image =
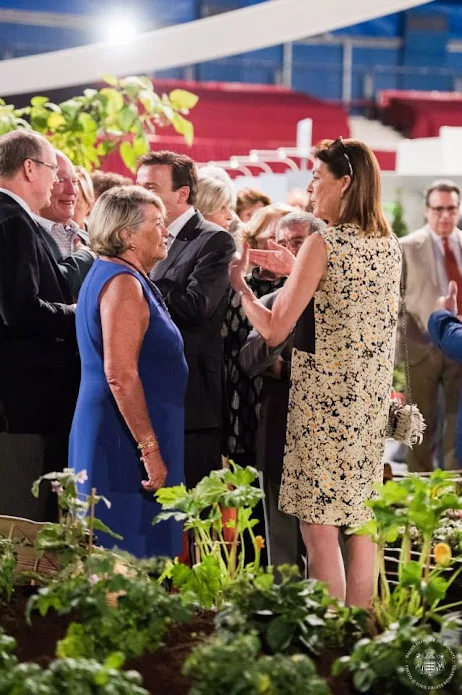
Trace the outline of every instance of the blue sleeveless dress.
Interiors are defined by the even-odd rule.
[[[182,337],[152,288],[142,274],[114,262],[97,259],[81,287],[76,314],[77,337],[82,366],[81,384],[70,437],[69,466],[79,471],[87,470],[88,479],[79,489],[89,495],[92,487],[111,501],[110,510],[101,501],[96,508],[96,515],[114,531],[123,536],[123,541],[116,541],[106,534],[97,532],[98,542],[107,548],[116,545],[138,557],[163,556],[176,557],[182,550],[182,526],[174,521],[165,521],[153,527],[151,521],[161,509],[151,493],[143,490],[141,480],[147,478],[136,444],[115,402],[104,374],[102,332],[99,302],[101,291],[110,279],[121,273],[131,274],[141,283],[144,295],[149,305],[150,320],[140,351],[138,367],[153,427],[158,439],[163,459],[168,471],[165,486],[179,485],[183,482],[184,432],[184,401],[189,370],[184,356]]]

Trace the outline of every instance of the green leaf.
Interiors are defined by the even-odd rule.
[[[109,681],[109,675],[107,671],[103,668],[102,668],[94,674],[93,681],[95,685],[100,686],[102,687],[107,685]]]
[[[82,106],[80,102],[75,99],[70,99],[60,104],[63,115],[70,121],[74,119]]]
[[[122,94],[116,89],[110,87],[108,88],[102,88],[99,93],[100,96],[104,98],[105,104],[105,108],[108,115],[113,115],[117,114],[123,108],[124,104],[124,100]]]
[[[93,527],[95,530],[103,532],[114,538],[118,540],[123,540],[123,536],[120,535],[111,530],[111,529],[98,518],[93,518]]]
[[[361,693],[369,691],[375,679],[374,671],[370,668],[363,668],[355,672],[353,676],[353,682],[356,689]]]
[[[266,640],[271,651],[271,652],[276,653],[285,651],[291,643],[295,630],[295,624],[288,622],[281,616],[280,616],[270,621],[265,633]]]
[[[125,132],[129,131],[138,113],[136,108],[133,104],[129,104],[124,106],[121,110],[118,115],[118,121],[121,129]]]
[[[149,151],[149,146],[146,138],[139,137],[135,137],[132,144],[133,150],[136,156],[139,157],[143,155]]]
[[[402,584],[405,586],[413,586],[420,587],[421,580],[422,576],[422,569],[418,562],[414,561],[410,561],[403,564],[402,569]]]
[[[423,592],[422,592],[427,602],[431,607],[436,602],[438,602],[444,598],[446,594],[448,586],[448,582],[444,578],[440,576],[432,576],[427,583],[423,582],[422,584]]]
[[[254,581],[255,586],[259,591],[266,592],[271,590],[274,584],[274,575],[271,573],[262,573],[257,576]]]
[[[50,130],[56,130],[60,127],[66,124],[66,120],[62,114],[56,112],[52,112],[48,118],[48,126]]]
[[[95,121],[90,114],[84,113],[80,113],[78,117],[78,122],[82,128],[85,133],[94,133],[97,131],[98,127]]]
[[[160,99],[158,95],[154,92],[149,90],[144,89],[139,92],[138,97],[139,100],[147,112],[147,113],[151,114],[156,113],[159,109],[160,103]]]
[[[119,149],[121,157],[126,167],[131,171],[135,171],[136,167],[137,157],[133,149],[132,145],[128,142],[121,142]]]
[[[101,79],[106,83],[114,87],[118,87],[119,81],[117,77],[111,74],[101,74]]]
[[[108,656],[104,662],[104,668],[108,669],[112,669],[119,670],[123,665],[125,661],[125,655],[121,652],[113,652]]]
[[[48,97],[40,96],[36,96],[31,99],[31,105],[36,107],[45,105],[49,100]]]
[[[186,90],[178,89],[174,89],[169,95],[170,102],[174,109],[181,110],[188,110],[194,108],[199,100],[198,96]]]

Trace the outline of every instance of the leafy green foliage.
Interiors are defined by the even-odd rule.
[[[406,656],[413,646],[430,634],[429,626],[418,626],[416,618],[406,617],[393,624],[381,634],[373,639],[361,639],[355,646],[351,655],[342,657],[334,663],[333,670],[334,675],[339,675],[347,671],[352,672],[354,687],[361,693],[365,692],[375,695],[417,694],[422,692],[422,687],[412,682],[406,671]],[[450,682],[441,690],[432,690],[431,686],[436,683],[429,678],[427,689],[433,692],[460,693],[462,686],[462,651],[459,649],[457,670]]]
[[[398,189],[396,195],[396,199],[394,203],[393,215],[391,224],[394,232],[398,238],[406,236],[408,232],[408,227],[404,220],[404,208],[402,202],[402,193],[401,189]]]
[[[61,615],[76,611],[81,622],[72,622],[65,637],[58,645],[57,654],[62,657],[82,657],[104,659],[113,651],[122,651],[128,658],[156,649],[161,643],[162,637],[171,622],[186,622],[191,616],[190,610],[184,606],[179,596],[168,594],[162,586],[130,568],[118,567],[116,555],[102,552],[93,554],[83,562],[79,573],[65,579],[58,577],[31,598],[27,610],[29,616],[32,610],[38,610],[43,617],[51,608]]]
[[[147,691],[142,686],[141,676],[135,671],[119,671],[126,659],[121,652],[113,652],[102,664],[94,660],[72,659],[55,660],[47,669],[43,669],[36,663],[19,663],[14,653],[16,646],[15,640],[4,634],[0,627],[0,695],[77,695],[148,695]]]
[[[156,132],[156,128],[171,125],[179,134],[183,135],[187,144],[191,146],[194,136],[194,126],[185,117],[198,101],[197,96],[185,90],[173,90],[170,95],[164,94],[160,96],[155,92],[150,78],[143,76],[131,76],[120,79],[111,75],[104,75],[106,86],[101,89],[85,89],[83,94],[56,105],[44,96],[33,97],[29,106],[19,109],[0,100],[0,135],[16,128],[30,128],[46,136],[54,147],[63,151],[77,165],[81,165],[88,169],[99,168],[104,157],[118,147],[124,163],[131,171],[135,170],[137,158],[150,150],[148,134]]]
[[[220,604],[222,590],[235,579],[249,571],[258,571],[263,539],[254,535],[253,528],[258,522],[252,515],[253,509],[265,493],[253,485],[259,474],[253,467],[242,468],[230,461],[230,468],[212,472],[209,476],[203,478],[194,489],[188,491],[184,485],[159,489],[155,494],[163,510],[154,520],[154,524],[173,518],[183,523],[185,530],[193,532],[196,564],[191,568],[176,562],[169,562],[161,579],[169,578],[184,595],[185,600],[196,600],[204,609]],[[236,509],[235,519],[223,521],[222,508]],[[250,537],[253,548],[253,557],[245,558],[245,537]],[[234,529],[234,539],[230,542],[225,541],[225,528]]]
[[[271,568],[253,577],[249,576],[240,578],[226,590],[227,605],[216,617],[217,633],[229,637],[241,633],[255,632],[260,638],[264,652],[268,654],[306,652],[318,654],[326,647],[348,647],[366,632],[367,612],[357,608],[347,608],[332,598],[323,584],[314,580],[300,580],[297,576],[298,571],[296,567],[282,566],[277,569],[281,577],[281,583],[275,583]]]
[[[53,491],[57,494],[59,513],[59,523],[46,525],[37,535],[35,546],[38,553],[54,552],[58,555],[63,566],[73,563],[79,557],[85,556],[92,551],[94,531],[98,530],[106,533],[119,540],[122,538],[113,532],[100,520],[94,517],[94,507],[101,501],[110,509],[110,502],[105,497],[94,494],[84,495],[78,492],[78,484],[86,481],[86,472],[82,471],[78,474],[71,468],[66,468],[61,472],[52,472],[41,477],[34,482],[31,493],[38,498],[41,482],[46,481],[50,483]]]
[[[399,481],[388,481],[385,485],[376,486],[377,498],[366,503],[373,511],[375,519],[350,532],[362,535],[368,535],[378,546],[379,580],[374,602],[376,615],[379,625],[384,628],[406,616],[416,616],[424,622],[430,617],[436,618],[449,587],[462,569],[462,564],[447,580],[442,576],[446,567],[432,566],[432,548],[435,535],[448,511],[462,509],[462,498],[453,474],[436,469],[428,479],[413,475]],[[387,545],[399,543],[398,586],[392,591],[387,578],[385,564]],[[416,529],[422,540],[421,549],[417,559],[413,560],[411,555],[412,539]]]
[[[0,599],[6,598],[7,601],[9,601],[13,592],[16,577],[17,561],[17,544],[11,539],[3,537],[0,537]]]
[[[325,682],[318,678],[313,662],[306,656],[301,654],[290,656],[279,655],[271,656],[260,656],[260,642],[255,634],[240,635],[230,642],[215,637],[209,644],[194,648],[184,667],[184,673],[193,677],[194,681],[189,695],[215,695],[220,692],[230,695],[254,695],[258,693],[266,695],[299,695],[304,692],[313,695],[329,695],[330,691]]]

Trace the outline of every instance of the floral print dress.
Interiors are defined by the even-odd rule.
[[[385,237],[365,236],[358,226],[341,225],[321,230],[328,256],[326,277],[315,294],[315,354],[293,349],[291,383],[284,466],[280,496],[280,509],[309,523],[339,526],[357,525],[373,517],[363,503],[374,496],[373,485],[382,481],[383,471],[382,461],[392,382],[401,267],[401,252],[395,234]]]

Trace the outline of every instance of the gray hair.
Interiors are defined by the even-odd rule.
[[[226,180],[220,177],[213,177],[207,176],[199,178],[196,205],[198,209],[205,217],[219,210],[224,206],[235,207],[236,200],[236,196],[233,189]]]
[[[6,133],[0,137],[0,177],[8,179],[14,177],[21,167],[24,161],[28,159],[35,159],[40,160],[43,155],[43,144],[47,142],[45,138],[37,133],[24,129],[19,129]]]
[[[90,245],[92,250],[99,255],[114,256],[124,252],[127,247],[120,233],[128,229],[137,231],[145,219],[142,206],[147,204],[154,205],[165,218],[165,208],[161,200],[157,195],[138,186],[118,186],[103,193],[97,201],[89,218],[89,225]]]
[[[314,214],[303,211],[294,211],[284,216],[277,222],[276,233],[277,234],[288,228],[308,228],[310,234],[320,231],[327,226],[324,221],[315,217]]]

